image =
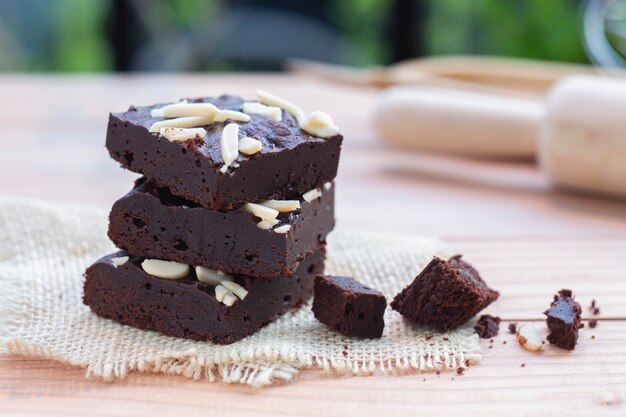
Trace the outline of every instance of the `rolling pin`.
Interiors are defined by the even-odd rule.
[[[626,81],[608,77],[585,75],[570,75],[557,82],[549,91],[545,101],[487,93],[437,88],[402,86],[394,87],[384,91],[375,110],[374,124],[381,138],[390,145],[406,149],[442,152],[478,157],[508,159],[520,159],[537,158],[540,166],[557,186],[578,190],[626,196]]]

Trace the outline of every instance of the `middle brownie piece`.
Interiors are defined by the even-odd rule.
[[[280,226],[289,226],[289,230],[285,233],[261,229],[257,224],[260,220],[244,208],[223,212],[195,206],[190,202],[175,196],[166,188],[158,187],[143,178],[138,180],[133,190],[115,203],[110,214],[109,236],[116,246],[133,256],[169,260],[194,265],[199,265],[231,274],[266,277],[293,275],[300,261],[318,250],[325,242],[326,236],[334,228],[334,183],[322,187],[319,197],[308,201],[301,199],[299,209],[289,213],[281,213],[278,218]]]

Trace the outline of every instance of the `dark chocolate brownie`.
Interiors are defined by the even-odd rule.
[[[292,228],[285,234],[259,228],[257,224],[260,220],[244,208],[221,212],[199,207],[188,206],[192,203],[173,196],[167,188],[156,188],[153,183],[141,179],[131,192],[115,203],[110,214],[109,237],[116,245],[133,256],[170,260],[193,265],[200,265],[228,273],[265,277],[292,275],[300,261],[317,250],[334,226],[334,185],[327,189],[322,186],[322,196],[310,202],[301,200],[301,208],[291,213],[281,213],[278,218],[281,222],[277,227],[288,224]]]
[[[315,316],[320,322],[337,331],[347,336],[351,336],[367,338],[378,338],[382,336],[384,325],[384,314],[387,304],[385,297],[380,291],[368,287],[351,278],[335,276],[318,275],[315,279],[314,299],[312,308]]]
[[[255,202],[271,198],[287,198],[294,195],[300,195],[333,179],[336,175],[343,137],[338,135],[325,139],[310,136],[297,126],[292,116],[284,111],[281,123],[267,116],[251,115],[251,121],[240,124],[240,137],[249,136],[262,141],[262,150],[251,156],[239,155],[236,161],[239,167],[231,167],[225,174],[219,171],[223,164],[220,141],[222,130],[229,121],[213,123],[205,127],[207,134],[204,138],[180,142],[171,142],[159,134],[148,132],[153,123],[163,119],[151,117],[150,111],[166,104],[158,104],[153,106],[141,107],[131,106],[127,112],[110,114],[106,142],[110,155],[126,169],[143,174],[160,186],[169,187],[174,194],[195,202],[204,207],[216,210],[228,210],[248,202]],[[209,102],[222,109],[241,110],[243,101],[238,97],[222,96],[218,98],[189,99],[188,102]]]
[[[146,273],[141,267],[142,258],[132,258],[122,265],[116,266],[112,263],[111,258],[127,255],[122,251],[101,259],[86,270],[84,288],[84,303],[100,316],[142,329],[155,330],[168,335],[225,344],[232,343],[252,334],[290,309],[305,302],[312,293],[314,276],[323,271],[324,261],[323,251],[318,251],[301,262],[294,275],[269,279],[240,276],[235,277],[235,282],[247,289],[248,293],[246,297],[229,306],[217,301],[214,287],[197,281],[193,267],[187,276],[178,280],[160,279]]]
[[[499,325],[502,320],[498,317],[487,315],[481,315],[478,320],[474,328],[475,332],[479,335],[480,338],[491,338],[499,334]]]
[[[581,326],[581,317],[582,309],[579,303],[574,300],[571,290],[562,289],[554,297],[549,309],[544,312],[547,317],[547,325],[549,332],[547,339],[550,343],[555,345],[563,349],[574,350],[576,346],[578,337],[578,331]]]
[[[414,280],[411,284],[402,290],[393,300],[391,307],[413,323],[431,328],[443,332],[453,329],[466,322],[498,298],[499,293],[489,288],[472,266],[461,259],[461,255],[452,256],[448,261],[435,257]]]

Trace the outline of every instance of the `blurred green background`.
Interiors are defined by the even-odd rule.
[[[588,62],[581,33],[581,6],[576,0],[476,0],[382,1],[378,0],[258,1],[178,0],[149,1],[141,0],[0,0],[0,71],[67,71],[76,72],[174,70],[179,71],[278,70],[286,57],[297,57],[353,65],[387,64],[414,56],[450,54],[478,54],[533,58],[583,63]]]

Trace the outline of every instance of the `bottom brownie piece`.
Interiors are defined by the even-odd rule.
[[[229,307],[216,299],[215,287],[198,281],[193,267],[185,277],[175,280],[158,278],[147,273],[141,268],[142,258],[132,258],[118,265],[114,262],[127,255],[123,251],[104,257],[87,269],[85,277],[83,302],[96,314],[141,329],[155,330],[168,335],[225,344],[233,343],[253,333],[291,308],[300,305],[312,295],[314,276],[324,271],[324,253],[322,249],[300,262],[294,275],[268,279],[243,276],[234,276],[234,282],[245,288],[248,293],[243,300],[238,299]]]
[[[413,323],[431,328],[441,332],[449,331],[466,322],[498,298],[499,293],[489,288],[472,266],[461,259],[461,255],[452,256],[448,261],[435,257],[414,280],[411,284],[402,290],[391,303],[391,307]]]
[[[549,332],[547,338],[550,343],[563,349],[574,350],[576,346],[578,337],[578,332],[581,325],[581,317],[582,309],[579,303],[575,301],[571,290],[562,289],[554,297],[549,309],[544,312],[547,317],[547,325]]]

